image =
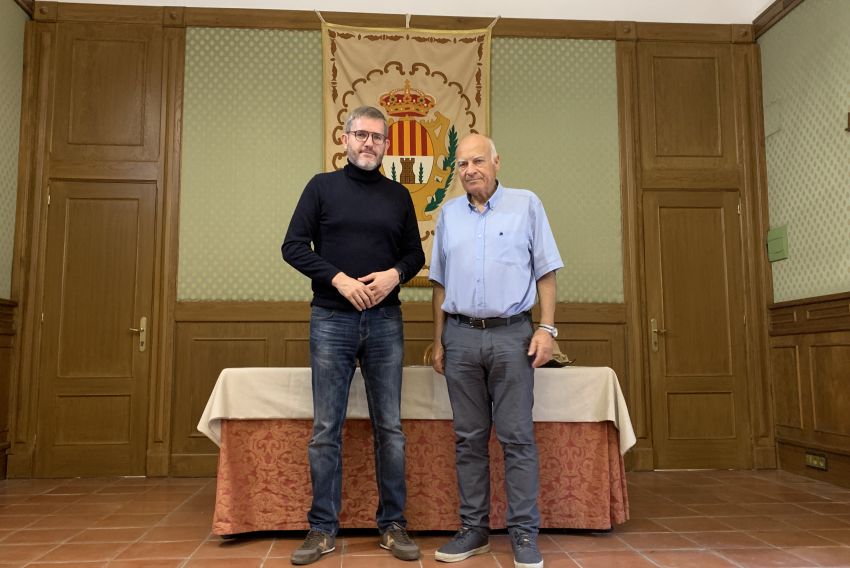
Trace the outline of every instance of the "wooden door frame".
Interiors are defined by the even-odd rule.
[[[746,315],[746,349],[750,423],[754,468],[759,469],[777,468],[776,449],[768,369],[767,307],[772,301],[772,275],[764,252],[765,236],[768,225],[766,171],[764,147],[760,57],[750,29],[748,33],[733,33],[731,42],[736,145],[739,153],[739,190],[742,202],[742,257],[744,261],[744,303]],[[649,351],[645,305],[645,271],[640,146],[637,38],[623,30],[616,43],[620,147],[621,198],[625,301],[626,305],[630,387],[628,400],[638,441],[631,454],[630,466],[637,470],[652,470],[655,464],[651,423]]]
[[[154,279],[150,361],[146,467],[147,476],[168,475],[173,339],[173,315],[176,297],[178,215],[185,31],[181,19],[172,19],[164,26],[162,88],[160,119],[159,157],[158,162],[52,165],[49,153],[52,132],[57,52],[58,21],[54,5],[46,5],[47,10],[36,13],[36,20],[25,24],[24,72],[14,255],[12,271],[11,296],[19,299],[20,308],[14,317],[19,339],[12,354],[10,417],[11,446],[8,463],[8,477],[31,477],[33,473],[41,341],[40,315],[43,308],[48,183],[53,176],[69,179],[107,179],[111,181],[154,182],[157,188],[156,205]],[[125,8],[113,7],[117,14]]]

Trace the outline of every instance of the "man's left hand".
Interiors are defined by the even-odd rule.
[[[366,285],[372,292],[375,299],[373,305],[379,304],[399,283],[399,273],[393,267],[388,270],[370,273],[357,279]]]
[[[532,367],[536,368],[540,367],[551,360],[553,352],[555,340],[550,333],[542,329],[538,329],[533,335],[529,346],[528,356],[533,356]]]

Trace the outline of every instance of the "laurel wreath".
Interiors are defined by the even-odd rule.
[[[432,200],[425,206],[425,212],[429,212],[438,208],[440,204],[444,199],[448,189],[452,183],[455,166],[455,156],[458,140],[457,131],[453,125],[448,132],[448,153],[443,163],[443,170],[450,170],[443,187],[438,189],[435,193]]]

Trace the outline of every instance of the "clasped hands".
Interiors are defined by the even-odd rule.
[[[399,283],[399,273],[393,268],[384,271],[374,272],[356,279],[340,271],[332,280],[332,284],[359,312],[368,309],[380,303]]]

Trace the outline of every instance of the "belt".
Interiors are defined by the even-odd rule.
[[[483,329],[510,325],[514,323],[528,321],[530,315],[527,311],[505,318],[492,317],[494,318],[476,318],[467,316],[460,314],[449,314],[449,317],[456,319],[462,325],[478,329]]]

